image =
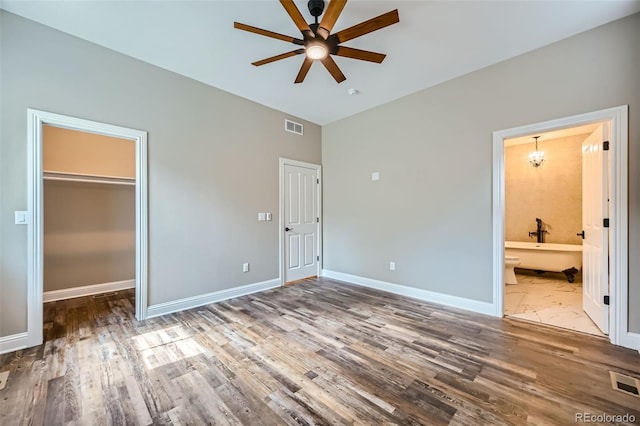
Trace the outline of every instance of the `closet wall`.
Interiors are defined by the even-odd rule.
[[[44,193],[44,292],[131,280],[133,287],[135,276],[135,145],[134,141],[48,126],[44,126],[43,141]]]

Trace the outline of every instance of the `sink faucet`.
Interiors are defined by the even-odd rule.
[[[529,237],[531,237],[535,235],[537,238],[537,242],[540,243],[544,243],[544,234],[548,232],[547,231],[542,229],[543,225],[542,220],[539,218],[534,219],[536,220],[537,230],[535,231],[529,232]]]

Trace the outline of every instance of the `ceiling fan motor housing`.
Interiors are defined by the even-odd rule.
[[[309,0],[308,3],[308,8],[311,15],[315,17],[321,16],[324,10],[324,1],[322,0]]]

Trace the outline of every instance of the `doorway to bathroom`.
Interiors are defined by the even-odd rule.
[[[613,343],[623,345],[627,334],[627,189],[627,107],[616,108],[494,132],[494,295],[498,314],[608,337]]]
[[[608,315],[603,314],[600,288],[594,285],[603,272],[602,263],[597,257],[608,255],[608,244],[593,244],[602,238],[603,229],[590,223],[595,216],[606,217],[604,204],[608,172],[605,163],[607,151],[600,149],[603,141],[608,140],[608,122],[602,122],[505,140],[505,284],[504,315],[601,336],[608,331]],[[591,262],[583,266],[583,257]],[[595,245],[599,250],[592,254]]]

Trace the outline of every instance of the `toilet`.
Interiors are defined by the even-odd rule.
[[[520,258],[513,256],[505,256],[505,271],[504,276],[505,284],[517,284],[517,281],[514,269],[514,267],[520,264]]]

